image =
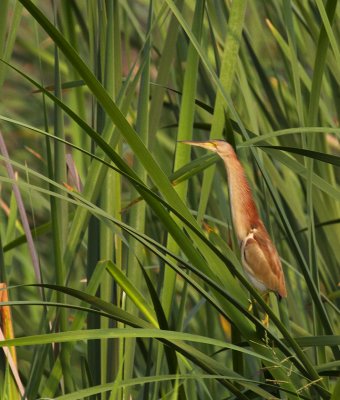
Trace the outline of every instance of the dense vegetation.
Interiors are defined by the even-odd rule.
[[[0,281],[8,286],[8,302],[1,289],[1,299],[11,307],[2,307],[1,330],[8,340],[0,342],[5,351],[0,353],[0,398],[117,399],[319,399],[340,398],[339,368],[340,360],[339,276],[340,200],[339,176],[340,50],[339,8],[336,0],[232,0],[132,0],[62,0],[58,1],[2,0],[0,18],[0,159],[1,208],[0,213]],[[209,138],[224,138],[234,145],[244,166],[263,219],[279,251],[287,281],[288,297],[280,302],[272,294],[268,305],[244,277],[232,224],[224,166],[215,155],[177,143],[181,140]],[[268,329],[261,319],[266,311],[270,318]]]

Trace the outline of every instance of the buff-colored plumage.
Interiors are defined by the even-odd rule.
[[[256,205],[253,199],[252,193],[243,168],[230,144],[221,140],[210,140],[205,142],[185,141],[183,143],[201,147],[215,152],[223,159],[227,171],[229,192],[233,222],[236,234],[240,244],[242,259],[244,270],[251,283],[261,292],[274,291],[281,297],[287,297],[285,281],[279,256],[262,221],[259,216]]]

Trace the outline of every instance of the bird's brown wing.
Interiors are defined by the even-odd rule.
[[[244,259],[248,265],[249,270],[251,270],[254,278],[265,286],[269,290],[276,292],[282,297],[286,297],[287,296],[284,277],[280,260],[277,252],[264,226],[262,226],[253,231],[252,237],[249,238],[245,244],[244,249]]]

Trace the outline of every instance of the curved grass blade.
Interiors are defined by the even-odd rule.
[[[281,146],[259,145],[255,147],[266,148],[275,149],[285,151],[289,153],[297,154],[302,156],[307,157],[340,167],[340,157],[335,155],[327,154],[311,150],[291,147]]]

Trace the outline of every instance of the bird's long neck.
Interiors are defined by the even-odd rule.
[[[229,195],[230,199],[232,216],[235,231],[239,241],[242,241],[249,233],[251,229],[255,228],[259,223],[259,217],[256,205],[254,202],[249,184],[245,175],[244,170],[233,150],[224,160],[227,172],[228,178]]]

